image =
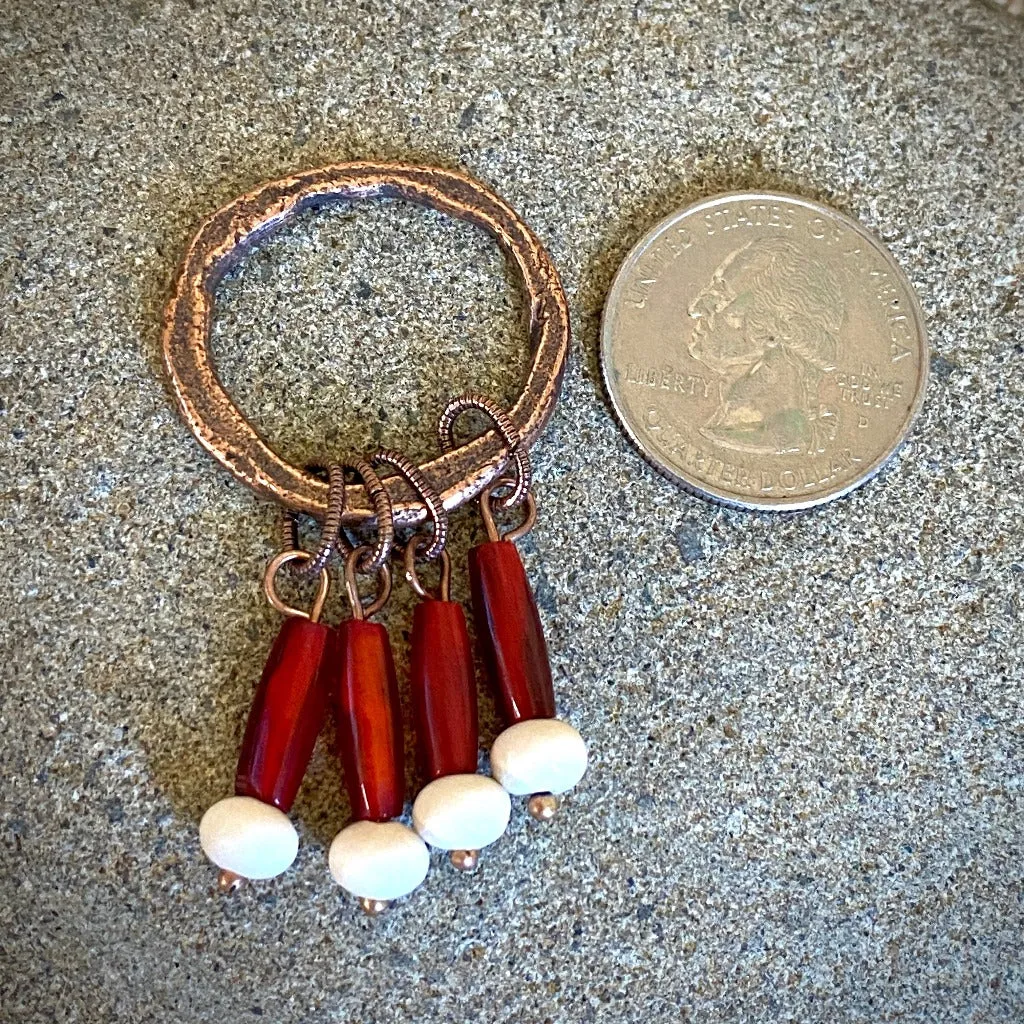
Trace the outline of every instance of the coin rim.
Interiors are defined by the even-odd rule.
[[[919,298],[907,275],[883,243],[858,221],[843,212],[804,197],[782,192],[739,192],[718,193],[695,202],[663,218],[645,233],[624,258],[613,279],[602,313],[599,359],[604,388],[617,422],[646,462],[658,472],[692,494],[715,503],[736,509],[774,512],[797,511],[813,508],[850,494],[876,476],[889,462],[906,441],[921,412],[930,371],[930,346]],[[702,482],[683,476],[657,459],[642,442],[628,421],[612,386],[610,369],[612,340],[611,312],[619,305],[621,292],[627,275],[652,242],[674,224],[702,210],[726,202],[760,200],[782,201],[834,218],[852,230],[881,256],[908,295],[921,356],[914,400],[895,439],[866,470],[841,488],[800,500],[749,500]]]

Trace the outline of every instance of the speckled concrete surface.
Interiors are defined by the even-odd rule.
[[[748,1021],[1017,1021],[1024,1017],[1022,870],[1024,503],[1021,490],[1024,26],[976,2],[683,2],[500,4],[12,3],[0,27],[0,195],[2,542],[0,1016],[5,1021]],[[196,819],[228,789],[248,697],[275,627],[257,584],[273,538],[273,515],[201,454],[172,409],[158,368],[159,322],[180,253],[203,215],[247,188],[289,170],[358,156],[427,160],[467,169],[505,194],[549,245],[570,296],[577,340],[562,405],[536,452],[542,520],[525,551],[550,635],[562,709],[593,744],[593,769],[555,828],[514,817],[510,833],[470,879],[437,865],[426,887],[382,920],[365,921],[329,882],[324,847],[346,816],[336,767],[324,746],[295,808],[304,841],[293,872],[224,900],[196,846]],[[918,287],[931,329],[934,373],[922,420],[893,467],[851,498],[807,514],[779,517],[715,510],[651,474],[615,427],[599,389],[595,352],[601,302],[618,261],[654,220],[694,197],[737,186],[782,188],[830,201],[880,233]],[[338,210],[297,224],[223,284],[216,344],[223,375],[280,448],[298,460],[388,442],[425,454],[442,400],[466,386],[513,395],[524,356],[515,292],[488,240],[427,213],[385,206]],[[386,615],[401,659],[412,606],[402,594]],[[454,520],[457,558],[478,534],[468,511]]]

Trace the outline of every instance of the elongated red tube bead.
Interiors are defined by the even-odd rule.
[[[525,720],[555,717],[555,703],[549,658],[537,607],[517,548],[510,540],[483,543],[470,551],[469,562],[473,609],[488,675],[497,692],[504,715],[509,725]]]
[[[284,622],[272,648],[256,692],[247,722],[236,774],[235,795],[251,796],[288,812],[299,789],[326,715],[326,688],[322,673],[326,650],[331,643],[331,631],[328,626],[292,616]]]
[[[462,605],[456,602],[430,599],[420,603],[415,607],[411,643],[410,678],[419,750],[428,781],[447,775],[476,773],[478,745],[477,697],[472,651]]]
[[[337,626],[338,653],[332,674],[331,688],[335,704],[339,750],[354,820],[387,821],[402,814],[404,799],[403,735],[396,675],[387,632],[383,625],[363,620],[348,620]]]

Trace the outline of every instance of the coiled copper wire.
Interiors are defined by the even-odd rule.
[[[300,578],[307,579],[318,575],[325,569],[336,550],[340,549],[346,553],[350,548],[342,532],[342,520],[346,505],[345,468],[339,464],[332,464],[328,469],[330,487],[326,513],[321,533],[319,548],[305,562],[295,569],[295,574]],[[285,551],[301,551],[299,544],[297,515],[287,510],[282,515],[282,538]]]
[[[390,495],[374,468],[367,460],[359,459],[346,468],[359,477],[364,485],[374,508],[377,538],[376,544],[369,553],[363,555],[353,563],[356,571],[366,574],[377,573],[387,562],[394,545],[395,535],[392,504]]]
[[[442,412],[438,424],[438,439],[443,452],[450,452],[455,448],[454,425],[460,415],[470,409],[480,410],[491,419],[508,450],[508,457],[515,461],[516,471],[515,483],[510,494],[499,501],[502,508],[512,508],[525,500],[532,482],[532,465],[526,448],[521,442],[521,436],[509,416],[501,406],[486,396],[478,393],[467,393],[451,400]]]
[[[433,560],[440,556],[446,545],[448,530],[448,514],[438,493],[417,465],[399,450],[389,448],[380,450],[372,456],[371,461],[374,465],[389,465],[398,471],[409,483],[419,495],[428,509],[434,529],[428,544],[422,546],[422,557],[427,560]]]

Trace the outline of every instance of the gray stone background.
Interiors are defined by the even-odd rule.
[[[1022,1016],[1022,711],[1021,283],[1024,235],[1024,26],[976,2],[731,0],[453,5],[201,2],[53,3],[11,0],[0,28],[0,180],[2,661],[0,665],[0,1017],[5,1021],[797,1021],[1018,1021]],[[294,810],[303,846],[289,874],[223,899],[196,845],[197,818],[229,789],[246,706],[276,625],[258,584],[275,535],[274,513],[214,466],[179,422],[160,373],[159,324],[179,257],[203,215],[263,180],[297,169],[357,157],[414,159],[467,169],[506,196],[549,246],[570,297],[576,341],[562,403],[536,451],[541,522],[524,549],[549,632],[562,711],[591,742],[593,767],[557,824],[542,828],[516,809],[509,833],[469,879],[436,862],[427,886],[380,920],[365,920],[329,881],[324,850],[348,812],[326,741]],[[901,455],[879,479],[834,505],[792,516],[727,512],[688,497],[647,469],[614,425],[600,387],[595,354],[600,311],[614,268],[651,223],[687,201],[730,187],[780,188],[827,201],[862,220],[886,241],[919,290],[931,333],[933,375],[923,415]],[[472,229],[414,209],[381,204],[307,217],[252,257],[221,289],[215,347],[224,378],[282,453],[300,461],[388,442],[423,456],[445,398],[468,387],[513,396],[526,358],[516,293],[493,245]],[[386,613],[402,671],[412,603],[403,590]],[[480,530],[468,510],[453,519],[457,566]],[[497,729],[487,700],[482,732]]]

